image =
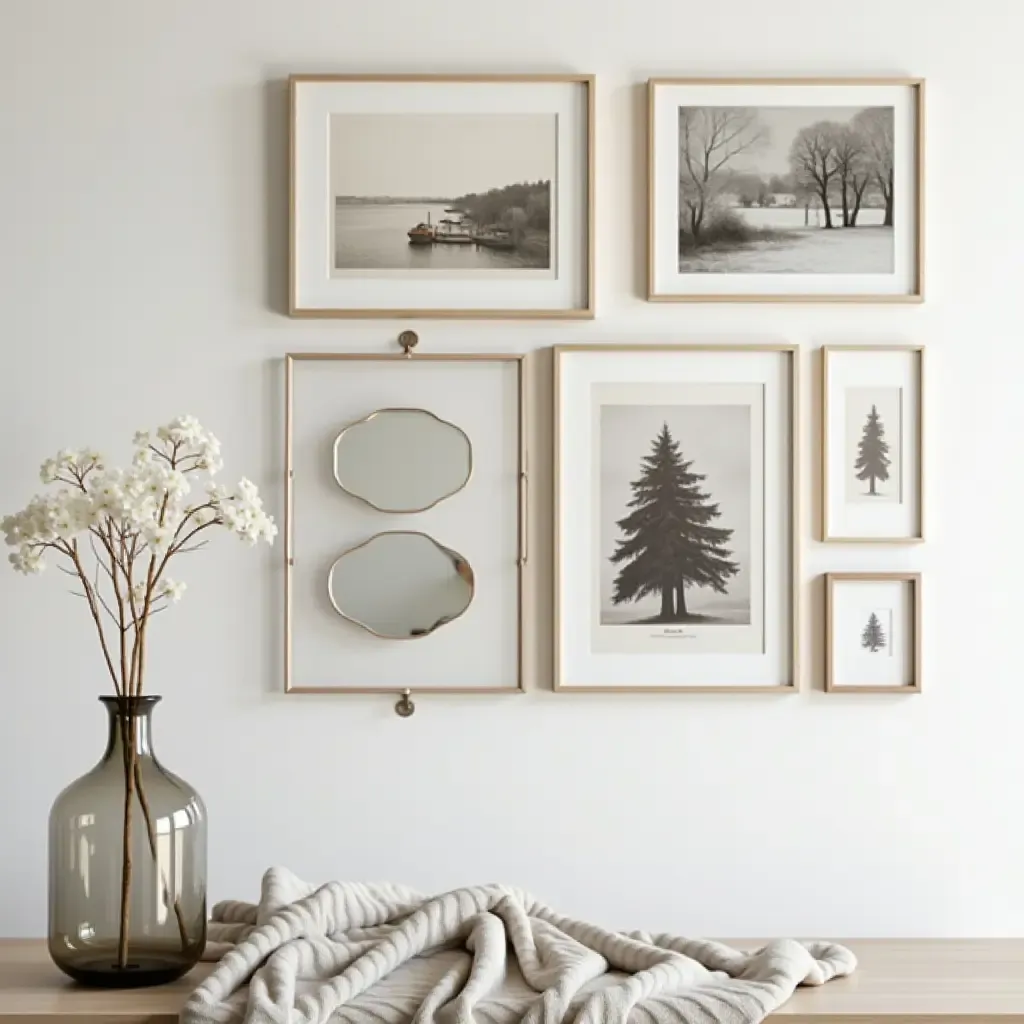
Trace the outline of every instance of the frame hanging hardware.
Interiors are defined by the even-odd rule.
[[[410,699],[411,689],[403,689],[400,698],[395,705],[395,713],[401,717],[408,718],[415,712],[415,703]]]
[[[398,343],[401,346],[406,357],[411,357],[415,348],[419,342],[419,336],[415,331],[409,330],[405,330],[400,333],[398,337]]]
[[[529,478],[525,469],[519,473],[519,508],[520,524],[519,539],[520,545],[519,556],[517,560],[519,567],[525,567],[528,561],[528,552],[529,548],[528,531],[529,500],[528,496]]]

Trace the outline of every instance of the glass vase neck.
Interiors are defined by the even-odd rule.
[[[161,700],[160,696],[103,696],[99,698],[108,712],[108,739],[104,760],[123,754],[125,749],[134,749],[138,756],[153,757],[151,717],[154,707]]]

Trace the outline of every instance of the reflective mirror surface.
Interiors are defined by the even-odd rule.
[[[458,553],[439,544],[427,535],[418,532],[397,531],[377,534],[364,543],[345,552],[332,566],[328,579],[328,592],[334,608],[340,615],[381,638],[411,639],[428,635],[459,616],[467,609],[474,595],[474,574],[467,560]]]
[[[426,510],[461,490],[469,480],[472,469],[472,448],[469,438],[460,428],[422,409],[381,409],[344,429],[336,439],[334,447],[334,472],[336,481],[347,492],[383,512],[414,512]]]

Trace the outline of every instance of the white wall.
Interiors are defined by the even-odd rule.
[[[62,445],[89,442],[118,453],[134,428],[191,411],[223,437],[230,470],[257,478],[279,511],[282,443],[278,359],[286,349],[378,349],[394,342],[397,324],[296,323],[281,314],[286,264],[284,75],[295,70],[580,70],[599,74],[598,320],[580,324],[419,324],[426,347],[535,349],[562,341],[794,341],[804,346],[805,381],[820,342],[926,342],[930,352],[929,494],[931,539],[924,549],[827,549],[810,540],[812,444],[805,445],[805,576],[814,611],[803,626],[815,683],[820,685],[820,591],[810,580],[824,570],[919,568],[927,574],[925,694],[912,698],[835,697],[809,690],[795,697],[554,695],[548,691],[549,576],[536,570],[529,662],[533,691],[524,697],[423,699],[413,720],[397,719],[386,698],[285,698],[280,691],[280,552],[254,554],[226,540],[191,565],[189,600],[159,623],[150,689],[166,694],[155,734],[164,760],[200,787],[211,809],[211,894],[251,898],[265,865],[285,862],[307,877],[391,878],[429,889],[487,880],[515,881],[568,912],[613,924],[711,934],[974,935],[1024,932],[1021,571],[1020,478],[1024,135],[1019,129],[1024,6],[1016,0],[865,0],[841,10],[814,0],[629,0],[372,0],[0,0],[0,510],[12,510],[33,492],[38,461]],[[643,80],[667,74],[914,74],[928,77],[928,302],[916,307],[656,306],[641,301],[644,226]],[[104,722],[94,696],[105,687],[85,616],[56,573],[30,581],[0,570],[0,935],[41,935],[45,928],[45,821],[51,798],[98,754]],[[545,359],[537,360],[535,468],[546,473],[550,390]],[[536,566],[550,560],[547,487],[536,487]]]

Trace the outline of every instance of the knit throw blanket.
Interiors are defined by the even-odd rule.
[[[744,1024],[757,1023],[784,1003],[799,985],[819,985],[855,969],[854,955],[841,945],[780,940],[748,953],[718,943],[643,932],[617,933],[562,916],[519,889],[498,884],[467,887],[428,898],[399,885],[334,882],[315,887],[276,867],[265,874],[259,905],[226,901],[214,907],[206,958],[221,960],[188,1000],[180,1017],[182,1024],[540,1024]]]

